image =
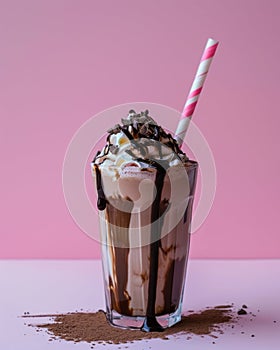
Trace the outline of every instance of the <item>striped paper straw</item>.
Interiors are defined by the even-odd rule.
[[[179,146],[181,147],[187,131],[188,127],[196,106],[206,78],[209,68],[218,45],[218,41],[212,39],[208,39],[206,46],[204,51],[196,74],[188,96],[175,133],[175,138],[178,142]]]

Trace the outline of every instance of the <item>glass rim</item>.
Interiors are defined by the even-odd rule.
[[[198,167],[198,162],[194,160],[188,159],[185,163],[182,162],[173,166],[169,166],[169,168],[170,168],[183,165],[184,167],[189,168]],[[123,167],[121,165],[119,166],[112,164],[106,166],[105,167],[103,163],[97,164],[93,161],[90,162],[90,163],[93,168],[95,165],[99,167],[99,166],[103,165],[104,168],[119,169]],[[156,162],[161,160],[155,159],[155,163]],[[140,167],[138,167],[142,169],[144,168]],[[133,160],[130,162],[133,163]],[[133,166],[135,165],[130,165]],[[127,164],[129,164],[128,162]],[[148,165],[147,167],[149,167]]]

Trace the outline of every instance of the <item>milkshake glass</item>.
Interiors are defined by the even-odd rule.
[[[144,331],[160,331],[180,321],[190,240],[190,229],[197,172],[197,163],[186,158],[178,149],[176,142],[172,139],[175,145],[171,147],[164,131],[160,129],[160,137],[154,138],[156,131],[153,123],[148,123],[150,137],[140,137],[136,130],[142,130],[143,120],[138,117],[138,125],[133,117],[134,130],[127,128],[134,137],[130,137],[125,128],[110,135],[122,133],[128,138],[125,143],[125,153],[115,152],[115,136],[109,137],[112,154],[110,159],[110,146],[103,153],[102,162],[92,161],[98,196],[100,235],[102,246],[102,258],[107,318],[112,325],[132,329],[140,329]],[[113,157],[114,153],[122,156]],[[171,135],[167,134],[170,141]],[[118,144],[122,144],[118,138]]]

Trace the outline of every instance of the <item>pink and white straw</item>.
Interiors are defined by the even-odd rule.
[[[212,39],[208,39],[205,49],[201,58],[200,63],[188,96],[176,130],[175,137],[178,142],[179,146],[181,146],[185,137],[190,121],[192,117],[204,84],[209,68],[218,45],[218,41]]]

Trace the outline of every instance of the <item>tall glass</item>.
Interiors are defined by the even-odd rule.
[[[195,161],[189,161],[180,167],[171,167],[165,171],[165,175],[160,179],[159,171],[148,167],[141,169],[129,166],[119,179],[112,174],[119,173],[110,167],[110,171],[99,170],[100,179],[106,199],[106,208],[99,211],[100,231],[102,247],[102,258],[107,318],[112,325],[132,329],[141,329],[145,331],[160,331],[175,324],[181,320],[182,301],[184,288],[190,241],[190,228],[198,165]]]

